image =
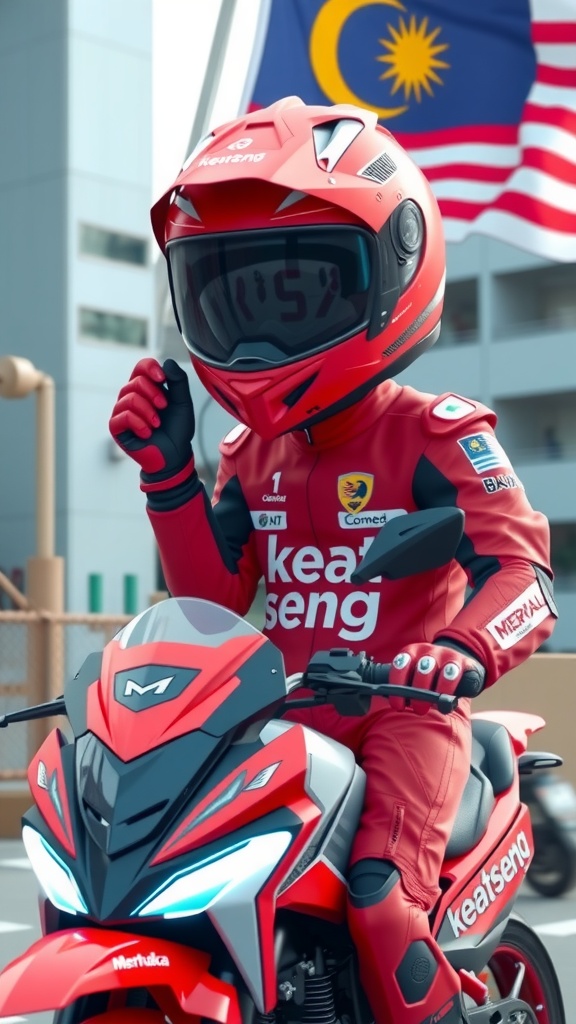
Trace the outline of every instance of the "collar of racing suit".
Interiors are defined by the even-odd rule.
[[[299,447],[309,450],[311,446],[317,448],[328,448],[342,444],[366,430],[381,416],[382,416],[398,397],[402,389],[395,381],[387,380],[372,390],[358,402],[308,428],[294,431],[290,436]]]

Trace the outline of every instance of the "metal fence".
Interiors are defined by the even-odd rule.
[[[28,610],[0,611],[0,715],[25,706],[50,700],[62,693],[66,680],[74,676],[87,656],[92,652],[100,650],[131,617],[127,615],[75,614],[65,613],[58,615]],[[0,782],[25,778],[28,762],[54,724],[56,720],[41,720],[36,722],[16,724],[0,733]]]

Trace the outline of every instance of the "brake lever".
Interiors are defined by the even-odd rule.
[[[338,675],[334,673],[319,674],[315,676],[311,674],[305,678],[304,685],[323,697],[344,715],[365,714],[369,706],[369,699],[374,696],[391,697],[400,697],[406,700],[415,700],[427,703],[434,707],[442,714],[449,714],[456,710],[459,702],[456,696],[429,690],[386,683],[376,684],[363,682],[357,674]],[[359,710],[340,710],[340,706],[345,707],[357,707]]]
[[[376,686],[369,686],[373,694],[385,697],[400,697],[406,700],[415,700],[429,703],[437,709],[442,714],[449,714],[457,709],[459,701],[457,696],[452,695],[429,690],[391,684],[383,684]]]

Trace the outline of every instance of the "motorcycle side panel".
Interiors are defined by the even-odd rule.
[[[308,848],[307,857],[314,856],[302,866],[301,874],[296,869],[281,888],[276,907],[323,918],[334,923],[343,923],[346,915],[346,872],[353,840],[356,833],[363,804],[366,780],[364,771],[357,765],[352,781],[326,835],[315,851],[313,842]]]
[[[498,845],[487,851],[482,851],[482,842],[474,851],[475,868],[473,876],[463,876],[460,885],[457,878],[443,897],[437,914],[435,931],[437,940],[445,952],[461,949],[465,951],[481,943],[484,938],[509,912],[527,872],[534,853],[534,847],[529,812],[523,804],[509,827],[501,830]],[[456,961],[451,955],[451,963]]]
[[[301,818],[297,803],[308,796],[307,778],[310,770],[304,734],[301,726],[289,726],[290,732],[282,731],[276,738],[259,749],[223,778],[192,808],[151,861],[153,867],[237,832],[242,827],[256,823],[267,814],[284,807],[290,807]],[[315,800],[308,812],[320,819],[324,808],[322,802]],[[234,797],[226,798],[231,792]]]
[[[210,959],[207,954],[163,940],[137,937],[124,932],[86,928],[69,930],[40,939],[0,974],[0,1016],[15,1016],[64,1008],[83,996],[132,988],[143,988],[153,992],[158,1002],[162,1000],[162,990],[170,992],[170,1001],[185,1013],[211,1019],[221,1024],[242,1024],[237,991],[229,984],[211,976],[208,969]]]
[[[277,761],[277,751],[285,748],[291,752],[290,765],[294,776],[298,765],[297,750],[302,743],[302,762],[306,769],[300,793],[296,791],[294,778],[289,803],[291,809],[301,817],[304,826],[274,873],[264,884],[256,875],[211,906],[207,914],[238,967],[259,1011],[266,1014],[278,1002],[274,942],[275,909],[278,890],[291,876],[298,877],[310,863],[310,852],[318,837],[318,845],[326,838],[323,833],[345,799],[357,775],[355,758],[349,749],[330,740],[313,730],[299,725],[271,722],[261,734],[269,760]],[[355,829],[361,801],[355,800],[356,821],[349,820],[351,829]],[[341,889],[335,887],[332,895],[341,902]],[[271,786],[280,774],[280,768],[272,777]]]
[[[47,825],[69,855],[74,858],[76,857],[71,816],[62,761],[62,749],[67,742],[61,731],[56,728],[49,733],[31,762],[28,771],[28,782],[34,800]]]

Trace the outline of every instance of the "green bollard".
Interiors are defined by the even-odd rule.
[[[138,579],[136,575],[127,573],[124,577],[124,614],[135,615],[137,612],[138,599],[137,595],[138,583]]]
[[[101,573],[89,574],[88,581],[88,600],[90,613],[102,613],[103,609],[103,577]]]

